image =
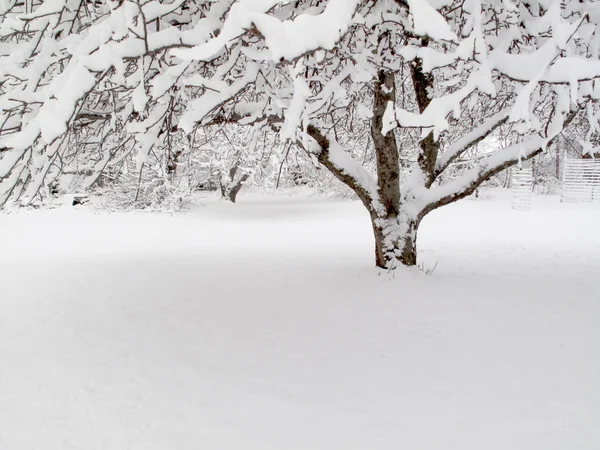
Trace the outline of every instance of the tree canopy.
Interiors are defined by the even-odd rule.
[[[277,135],[279,140],[293,145],[352,189],[369,211],[375,232],[377,265],[385,267],[416,263],[416,233],[421,219],[430,211],[471,194],[486,179],[517,163],[543,152],[568,125],[582,122],[589,141],[598,129],[600,3],[593,0],[219,0],[191,1],[1,0],[0,9],[0,205],[12,199],[27,204],[62,174],[77,170],[84,188],[92,186],[103,172],[127,158],[134,158],[138,168],[158,162],[163,173],[175,168],[182,152],[193,147],[193,136],[206,127],[251,127]],[[501,135],[503,145],[458,173],[450,168],[485,139]],[[373,169],[357,159],[347,143],[364,138],[366,131],[375,156]]]

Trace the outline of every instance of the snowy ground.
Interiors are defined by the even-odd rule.
[[[507,200],[465,201],[432,214],[422,225],[419,254],[426,268],[437,266],[432,275],[400,270],[392,276],[372,269],[372,240],[366,215],[358,203],[294,198],[241,198],[239,206],[206,203],[183,215],[95,214],[87,210],[67,209],[0,216],[0,450],[382,450],[597,450],[600,443],[600,207],[591,205],[562,205],[555,199],[536,199],[532,212],[512,212]]]

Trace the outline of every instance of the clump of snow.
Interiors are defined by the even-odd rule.
[[[449,25],[436,9],[425,0],[407,0],[413,18],[414,26],[414,32],[419,35],[425,35],[437,40],[456,40],[457,36],[451,29]]]

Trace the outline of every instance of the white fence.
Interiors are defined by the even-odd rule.
[[[533,188],[533,173],[531,168],[514,168],[512,171],[511,181],[513,201],[513,209],[520,210],[531,210],[531,200]]]
[[[563,176],[561,201],[566,202],[600,202],[600,159],[565,159]]]

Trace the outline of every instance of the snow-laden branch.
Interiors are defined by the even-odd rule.
[[[216,0],[195,3],[182,0],[120,0],[116,2],[82,2],[78,0],[50,0],[14,3],[0,19],[0,180],[38,187],[45,172],[54,175],[75,160],[70,156],[86,154],[84,164],[90,168],[89,152],[78,145],[80,134],[86,134],[85,148],[93,148],[104,127],[114,130],[111,144],[97,149],[97,160],[107,161],[105,152],[127,141],[143,155],[166,161],[175,152],[170,137],[198,130],[198,125],[219,123],[224,128],[234,123],[264,125],[293,141],[312,124],[320,130],[329,130],[341,142],[360,141],[368,122],[376,119],[379,142],[371,141],[376,158],[364,158],[366,164],[377,164],[378,182],[364,175],[359,164],[324,131],[320,161],[337,176],[371,202],[377,194],[390,216],[401,210],[403,197],[390,187],[399,186],[398,145],[405,161],[417,161],[410,170],[417,182],[414,188],[433,186],[436,179],[457,157],[503,124],[507,117],[498,114],[453,143],[443,154],[439,151],[444,130],[455,136],[469,124],[482,122],[480,113],[497,93],[503,99],[519,93],[511,119],[520,122],[512,130],[526,137],[540,131],[546,139],[560,131],[565,110],[582,99],[600,98],[599,89],[586,81],[600,76],[597,47],[599,17],[590,3],[531,0],[532,7],[515,6],[504,0],[400,0],[390,1],[326,0],[315,2],[293,2],[277,0]],[[378,71],[387,70],[398,80],[408,61],[414,82],[402,83],[398,98],[388,85],[380,90],[390,95],[373,110]],[[416,146],[408,143],[417,133],[402,128],[419,128],[424,132]],[[425,83],[415,83],[414,69],[417,64]],[[6,185],[12,193],[21,188]]]
[[[560,111],[555,113],[553,131],[545,136],[537,135],[533,136],[521,142],[492,153],[478,161],[475,167],[466,171],[458,178],[430,189],[426,189],[422,187],[413,187],[411,194],[419,205],[422,216],[435,209],[453,202],[472,194],[484,181],[506,169],[521,162],[532,158],[546,150],[554,141],[561,130],[570,125],[582,110],[585,110],[585,104],[579,104],[574,106],[569,110]],[[502,122],[502,112],[494,116],[496,121]],[[493,123],[493,117],[487,124]],[[483,129],[490,129],[488,126]]]
[[[378,203],[378,189],[377,182],[371,174],[366,170],[362,164],[354,159],[344,151],[334,138],[324,136],[321,131],[312,125],[308,125],[306,133],[312,142],[309,145],[308,152],[314,154],[320,163],[332,172],[333,175],[353,190],[361,200],[367,209],[371,211]],[[303,142],[299,140],[298,144],[304,146]]]
[[[438,159],[435,166],[435,175],[437,176],[441,173],[467,150],[475,146],[489,136],[491,133],[508,120],[510,109],[504,109],[490,118],[480,125],[471,131],[465,134],[460,138],[448,147]]]
[[[542,40],[543,44],[538,48],[517,53],[506,49],[502,39],[490,50],[480,28],[474,25],[472,33],[460,42],[453,51],[442,51],[429,47],[408,46],[401,49],[400,53],[406,60],[421,59],[425,70],[430,71],[454,64],[458,61],[471,61],[484,68],[489,74],[496,72],[514,81],[525,83],[534,82],[554,84],[568,84],[600,78],[600,60],[564,51],[567,45],[573,38],[588,19],[587,15],[570,24],[559,17],[549,24],[553,32],[550,37]],[[513,28],[505,32],[504,40],[509,42],[518,38]],[[541,24],[547,22],[545,15],[536,20],[540,22],[535,28],[541,33],[548,29]],[[556,1],[546,15],[560,14],[560,4]],[[474,21],[479,20],[475,16]]]
[[[525,141],[495,152],[479,161],[476,167],[467,171],[458,178],[431,189],[429,191],[423,190],[418,200],[423,206],[425,213],[465,197],[473,193],[482,182],[505,169],[522,161],[530,159],[543,151],[546,147],[548,140],[540,136],[535,136]]]
[[[255,82],[260,68],[256,65],[248,65],[246,72],[242,77],[231,84],[221,91],[208,91],[201,97],[192,101],[180,120],[179,125],[186,133],[190,133],[197,122],[201,121],[209,114],[224,103],[238,94],[251,84]]]
[[[292,61],[304,55],[321,49],[332,50],[353,23],[354,15],[360,0],[330,0],[327,4],[324,11],[318,15],[302,14],[294,20],[288,20],[282,21],[268,13],[280,0],[240,0],[232,6],[220,34],[207,42],[189,49],[174,50],[172,54],[183,60],[192,60],[205,61],[213,59],[227,46],[244,34],[254,25],[259,33],[264,37],[266,45],[270,52],[272,61]]]
[[[456,35],[451,29],[448,23],[438,11],[426,1],[420,0],[406,0],[413,18],[414,33],[420,36],[428,36],[437,40],[444,40],[453,41],[457,39]]]
[[[102,76],[112,70],[124,77],[126,60],[142,57],[147,52],[152,53],[176,46],[185,46],[181,32],[174,28],[170,28],[156,32],[148,37],[148,48],[135,35],[122,39],[117,39],[117,33],[121,32],[122,24],[127,21],[127,11],[120,7],[104,20],[90,27],[81,39],[69,41],[69,45],[44,38],[45,45],[31,66],[26,59],[3,70],[4,74],[10,74],[14,77],[22,77],[28,81],[6,91],[0,98],[0,103],[9,108],[17,101],[37,102],[41,103],[37,113],[22,126],[15,126],[16,132],[0,139],[0,147],[8,148],[0,162],[0,180],[6,177],[24,156],[26,152],[38,143],[41,147],[52,143],[68,131],[69,125],[81,103],[97,85]],[[52,77],[47,86],[42,90],[35,91],[43,77],[51,73],[57,58],[56,49],[63,58],[64,71]],[[154,1],[144,5],[144,8],[150,8],[149,17],[172,10],[173,5],[168,9],[158,8]],[[53,8],[40,16],[47,21],[46,16],[57,12],[58,5],[52,2]]]
[[[406,128],[432,128],[436,139],[442,132],[447,130],[449,126],[448,120],[448,116],[452,114],[455,118],[459,119],[461,112],[461,103],[474,92],[477,91],[493,96],[496,92],[488,74],[483,70],[477,70],[471,73],[465,85],[454,92],[440,97],[433,98],[425,110],[420,114],[414,113],[398,107],[395,107],[393,111],[388,111],[385,116],[386,120],[384,128],[386,132],[397,127]]]

